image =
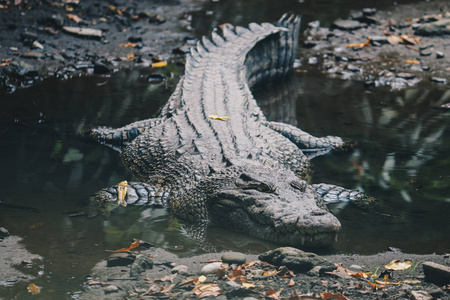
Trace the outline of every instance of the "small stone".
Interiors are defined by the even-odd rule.
[[[221,262],[214,262],[206,265],[202,268],[200,273],[203,275],[213,274],[213,273],[215,274],[222,264]]]
[[[242,264],[246,262],[246,255],[242,253],[238,252],[224,252],[221,257],[221,259],[223,263],[232,264]]]
[[[445,57],[444,53],[440,51],[436,51],[435,54],[436,52],[436,58],[440,59]]]
[[[101,63],[95,63],[94,66],[94,74],[98,75],[102,75],[109,74],[110,72],[109,68],[105,65]]]
[[[4,68],[4,72],[7,74],[15,76],[33,76],[38,75],[38,73],[37,68],[21,60],[17,61],[14,61]]]
[[[423,51],[424,50],[434,47],[434,45],[432,44],[425,44],[427,45],[423,45],[419,47],[419,50]]]
[[[435,77],[431,77],[431,79],[430,79],[432,82],[444,84],[448,81],[447,80],[446,78]]]
[[[430,56],[432,53],[432,51],[424,50],[425,51],[420,51],[420,56]]]
[[[377,13],[377,9],[375,8],[363,8],[362,11],[363,14],[367,16],[372,16],[376,14]]]
[[[149,83],[154,84],[158,84],[164,82],[166,79],[166,77],[162,75],[158,74],[154,73],[156,74],[152,74],[148,75],[147,80]]]
[[[318,61],[317,57],[311,57],[309,58],[308,59],[308,64],[313,65],[313,64],[317,64],[318,62]]]
[[[400,78],[408,80],[416,78],[416,75],[409,73],[399,73],[395,76],[398,78]]]
[[[153,267],[153,260],[146,255],[140,254],[136,257],[136,258],[134,262],[132,264],[130,268],[130,277],[135,278],[139,278],[144,271],[148,269],[152,269]]]
[[[301,60],[299,59],[295,59],[293,63],[293,68],[296,69],[300,68],[302,65]]]
[[[35,41],[38,39],[36,38],[38,38],[36,33],[28,31],[25,31],[21,33],[21,38],[24,43],[30,45]]]
[[[136,43],[141,42],[143,41],[142,37],[132,36],[128,38],[128,41],[131,43]]]
[[[184,265],[179,265],[175,266],[175,267],[171,269],[171,273],[186,274],[188,271],[188,267]]]
[[[353,265],[350,266],[349,269],[356,270],[362,270],[362,267],[358,265],[353,264]]]
[[[172,49],[172,53],[175,54],[179,55],[183,55],[190,52],[190,47],[188,46],[183,46],[179,47]]]
[[[376,36],[371,36],[371,43],[377,43],[384,44],[388,44],[389,42],[386,36],[382,36],[374,35]]]
[[[333,26],[342,30],[354,30],[358,29],[362,27],[362,25],[360,22],[352,20],[337,20],[333,22]]]
[[[154,15],[149,17],[149,23],[154,23],[161,24],[165,22],[167,20],[164,17],[158,14]]]
[[[422,67],[421,65],[421,69],[424,71],[429,71],[430,69],[430,67],[425,65],[423,65]]]
[[[3,227],[0,227],[0,239],[2,239],[9,236],[10,235],[7,229]]]
[[[114,285],[110,285],[106,287],[102,290],[106,293],[104,294],[115,293],[119,291],[119,288],[116,286]]]
[[[64,25],[64,17],[60,15],[53,15],[49,17],[47,21],[57,28],[62,28]]]

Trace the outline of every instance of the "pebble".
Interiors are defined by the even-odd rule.
[[[399,73],[395,76],[398,78],[406,79],[407,80],[416,78],[416,75],[409,73]]]
[[[94,66],[94,74],[98,75],[102,75],[109,74],[110,72],[109,68],[105,65],[101,63],[95,63]]]
[[[107,267],[124,266],[125,266],[129,265],[133,263],[135,259],[135,256],[125,252],[120,252],[118,253],[113,253],[107,260]]]
[[[184,265],[179,265],[175,266],[175,267],[171,269],[171,273],[186,274],[188,271],[188,267]]]
[[[206,265],[201,269],[201,273],[202,275],[206,275],[216,273],[218,269],[219,269],[222,264],[222,262],[214,262]]]
[[[0,239],[2,239],[9,236],[10,235],[7,229],[3,227],[0,227]]]
[[[106,293],[104,294],[115,293],[119,291],[119,288],[116,286],[114,285],[110,285],[106,287],[102,290]]]
[[[242,253],[238,252],[224,252],[221,257],[221,259],[223,263],[234,264],[242,264],[246,262],[246,255]]]
[[[431,79],[430,79],[432,82],[444,84],[448,81],[447,80],[446,78],[435,77],[431,77]]]
[[[352,20],[337,20],[333,22],[333,26],[340,29],[345,30],[353,30],[361,28],[362,26],[360,22]]]
[[[436,58],[441,59],[439,58],[444,58],[445,57],[444,53],[440,51],[436,51],[435,54],[436,52]]]

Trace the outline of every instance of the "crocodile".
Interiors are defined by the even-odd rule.
[[[279,81],[286,80],[292,72],[294,59],[297,51],[300,22],[300,16],[284,14],[276,25],[265,23],[260,24],[252,23],[246,28],[238,26],[225,25],[213,31],[209,38],[203,37],[195,47],[186,55],[185,73],[158,117],[135,122],[121,128],[100,127],[90,130],[91,137],[120,149],[123,163],[139,181],[122,183],[102,190],[94,196],[92,202],[103,210],[111,203],[126,205],[162,205],[168,207],[173,215],[185,222],[210,226],[218,226],[282,244],[294,246],[323,246],[332,244],[341,225],[338,219],[327,210],[326,202],[356,200],[365,197],[362,193],[327,184],[309,185],[302,177],[307,173],[310,158],[342,146],[344,141],[336,136],[315,137],[292,125],[267,121],[250,90]]]

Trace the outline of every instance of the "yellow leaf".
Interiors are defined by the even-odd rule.
[[[29,284],[27,288],[28,292],[34,295],[36,295],[40,293],[40,291],[39,287],[37,287],[34,283],[30,283],[32,284]]]
[[[386,279],[383,281],[379,280],[375,280],[376,283],[384,285],[399,285],[403,283],[397,283],[391,282]]]
[[[367,41],[364,43],[360,43],[350,44],[346,45],[346,48],[362,48],[370,45],[370,42],[371,38],[369,37]]]
[[[112,252],[114,253],[121,252],[125,252],[133,249],[139,247],[140,241],[141,240],[137,240],[131,244],[130,245],[128,248],[123,248]]]
[[[129,43],[125,43],[119,44],[119,47],[135,47],[138,45],[135,43],[127,42]]]
[[[277,270],[270,270],[272,271],[267,271],[263,273],[263,275],[268,276],[276,275],[278,273]]]
[[[398,260],[397,261],[393,261],[390,263],[384,266],[386,270],[405,270],[411,267],[412,266],[412,262],[410,261],[406,261],[402,262]]]
[[[405,59],[404,62],[414,64],[420,64],[420,61],[415,60],[411,60]]]
[[[128,52],[127,57],[128,60],[132,60],[134,57],[134,53],[129,53]]]
[[[251,283],[243,282],[242,285],[244,288],[254,288],[255,286],[255,285]]]
[[[162,61],[154,63],[153,64],[152,62],[151,67],[156,68],[163,67],[167,66],[167,61]]]
[[[230,119],[229,117],[225,116],[209,115],[208,117],[214,120],[225,120]]]
[[[70,19],[76,22],[77,23],[82,22],[80,21],[84,21],[81,18],[76,15],[72,14],[66,14],[65,16]]]

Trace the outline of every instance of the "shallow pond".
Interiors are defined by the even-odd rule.
[[[0,179],[3,187],[0,210],[0,225],[5,227],[13,234],[24,238],[23,243],[29,251],[44,256],[40,269],[24,270],[32,275],[41,274],[36,284],[45,287],[42,297],[59,299],[78,290],[94,264],[108,256],[110,250],[127,247],[132,238],[144,240],[183,256],[204,252],[167,211],[161,208],[128,208],[107,218],[70,217],[74,213],[85,209],[90,195],[100,189],[132,177],[122,166],[118,152],[81,137],[80,132],[94,126],[105,125],[116,127],[156,115],[170,95],[178,80],[179,68],[171,65],[163,74],[174,73],[175,77],[162,84],[149,84],[147,80],[148,71],[131,70],[118,72],[110,78],[96,77],[78,77],[66,81],[50,78],[33,87],[0,96],[2,103],[0,122]],[[371,254],[395,247],[411,253],[449,253],[450,177],[450,112],[437,109],[440,104],[450,102],[450,91],[426,84],[400,91],[391,91],[386,88],[366,89],[362,83],[325,78],[312,68],[297,74],[289,82],[254,93],[269,120],[286,122],[298,126],[314,135],[338,135],[355,145],[347,151],[338,151],[313,159],[310,182],[326,182],[364,191],[379,201],[373,210],[338,204],[330,207],[342,222],[343,229],[330,252]],[[253,21],[267,20],[267,13],[297,9],[299,1],[285,1],[275,9],[266,3],[259,12],[252,10],[257,4],[252,6],[241,5],[241,12],[230,19],[230,9],[224,2],[213,8],[217,13],[210,18],[206,17],[197,22],[197,27],[208,28],[225,21],[244,24]],[[218,229],[210,229],[207,234],[207,248],[218,251],[231,249],[258,254],[277,245]],[[348,13],[348,7],[333,2],[332,9],[326,14],[317,16],[326,22]],[[306,19],[311,19],[315,10],[324,9],[331,3],[318,1],[304,6]]]

